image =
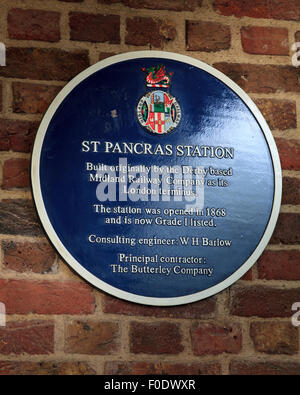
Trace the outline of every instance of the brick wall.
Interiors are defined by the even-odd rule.
[[[7,325],[0,328],[0,373],[7,374],[41,373],[50,374],[156,373],[161,374],[258,374],[263,373],[300,374],[299,330],[291,324],[291,304],[300,301],[300,142],[298,124],[300,120],[300,70],[291,65],[291,45],[300,38],[300,6],[297,0],[35,0],[0,0],[0,40],[7,46],[7,67],[0,67],[0,302],[6,303]],[[38,125],[49,104],[66,82],[88,66],[112,54],[145,49],[159,49],[187,54],[214,66],[229,76],[253,98],[269,123],[277,143],[283,170],[283,199],[278,224],[270,243],[257,264],[237,283],[211,298],[186,306],[163,308],[137,305],[106,295],[87,284],[62,261],[47,240],[38,222],[32,200],[29,176],[31,150]]]

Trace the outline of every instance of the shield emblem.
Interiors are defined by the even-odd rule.
[[[179,105],[174,97],[168,93],[161,90],[155,90],[148,93],[140,99],[137,108],[137,114],[140,124],[152,133],[161,134],[169,133],[171,131],[177,126],[181,118],[181,114]]]
[[[137,117],[140,124],[149,131],[156,134],[165,134],[171,132],[178,124],[181,118],[181,112],[180,107],[176,99],[168,92],[161,90],[154,90],[145,94],[139,101],[137,108]],[[171,77],[173,73],[167,73],[164,65],[158,65],[146,68],[142,68],[142,71],[146,72],[146,86],[152,88],[164,88],[168,89],[170,87]]]

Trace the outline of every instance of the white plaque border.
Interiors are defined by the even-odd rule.
[[[282,189],[282,178],[280,161],[276,145],[271,132],[263,116],[251,98],[236,84],[221,72],[197,59],[184,55],[163,51],[136,51],[113,56],[103,60],[91,66],[76,76],[62,89],[52,102],[44,116],[39,127],[34,144],[32,155],[31,172],[32,187],[34,199],[41,222],[49,238],[63,259],[80,275],[91,284],[103,291],[125,300],[146,305],[163,306],[171,306],[191,303],[211,296],[227,288],[243,276],[257,260],[267,246],[275,227],[280,210]],[[199,292],[184,296],[168,298],[147,297],[123,291],[104,282],[84,268],[69,252],[58,237],[50,221],[45,208],[40,185],[40,156],[44,138],[51,120],[59,106],[68,94],[82,81],[97,71],[116,63],[139,58],[154,58],[169,59],[188,64],[203,70],[214,76],[230,88],[244,101],[258,122],[263,132],[269,148],[273,164],[275,188],[272,211],[264,233],[259,243],[251,255],[234,273],[218,284]]]

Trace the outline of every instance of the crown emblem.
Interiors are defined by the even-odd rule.
[[[166,91],[154,89],[145,93],[139,101],[136,110],[137,114],[137,118],[141,126],[152,133],[159,134],[165,134],[170,132],[176,128],[181,118],[181,110],[176,98]],[[169,88],[173,73],[166,73],[165,66],[160,64],[155,66],[147,67],[142,68],[142,71],[146,72],[146,86],[152,88]]]
[[[173,73],[166,73],[165,66],[163,65],[156,65],[158,66],[154,66],[147,68],[142,68],[142,72],[143,71],[147,73],[146,77],[147,87],[154,87],[169,88],[171,79],[171,77]]]

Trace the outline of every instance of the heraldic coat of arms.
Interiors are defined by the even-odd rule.
[[[165,134],[171,132],[179,124],[181,117],[181,112],[180,107],[176,99],[168,91],[170,85],[172,73],[167,73],[163,64],[151,67],[142,69],[146,74],[146,86],[149,88],[162,88],[148,91],[139,101],[137,107],[137,115],[139,123],[145,128],[152,133],[159,134]]]

